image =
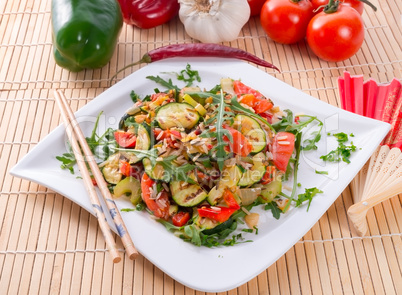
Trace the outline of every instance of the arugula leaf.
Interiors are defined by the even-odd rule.
[[[69,152],[71,153],[65,153],[61,155],[63,156],[56,156],[56,159],[62,162],[61,166],[61,169],[68,169],[72,175],[73,173],[74,175],[74,165],[76,164],[76,160],[75,156],[73,152]]]
[[[284,209],[281,211],[286,212],[290,205],[290,204],[294,198],[296,192],[297,186],[297,175],[299,162],[301,147],[301,139],[302,133],[297,133],[295,143],[295,148],[296,154],[294,166],[293,185],[293,187],[289,201],[286,205]]]
[[[328,175],[328,171],[321,171],[315,170],[316,175],[317,174]]]
[[[348,140],[348,135],[342,132],[338,133],[332,135],[336,137],[336,138],[338,142],[339,143],[337,148],[336,149],[331,151],[326,155],[321,156],[320,159],[330,162],[340,162],[341,160],[349,164],[350,162],[350,157],[352,152],[356,151],[357,148],[353,143],[352,141],[350,145],[346,145],[343,143],[346,143],[349,139]]]
[[[130,94],[130,96],[133,102],[135,103],[139,101],[141,101],[141,100],[138,94],[137,94],[132,90]]]
[[[348,135],[342,132],[338,133],[332,135],[335,137],[336,137],[337,141],[340,143],[344,143],[348,141],[349,139],[348,140]]]
[[[216,151],[216,157],[218,166],[220,171],[222,171],[224,167],[224,162],[227,156],[227,152],[225,151],[225,147],[229,144],[223,140],[224,136],[228,138],[230,142],[234,142],[231,133],[227,129],[223,128],[224,121],[233,116],[233,113],[226,111],[227,104],[224,99],[222,90],[220,97],[218,102],[217,100],[217,108],[215,111],[215,115],[210,118],[206,120],[206,124],[214,124],[215,130],[211,132],[209,129],[204,131],[199,137],[212,137],[216,138],[217,142],[216,146],[210,151]]]
[[[199,76],[199,72],[196,70],[192,70],[190,64],[186,64],[186,69],[181,71],[180,74],[176,74],[178,80],[183,81],[187,83],[186,86],[187,87],[192,85],[194,81],[201,82],[201,77]]]
[[[180,92],[180,88],[173,84],[172,80],[171,79],[167,80],[167,81],[162,78],[159,76],[147,76],[146,78],[155,82],[161,85],[170,90],[174,90],[177,94],[178,93]]]
[[[305,193],[301,194],[298,195],[298,200],[297,198],[295,207],[299,207],[300,206],[306,201],[308,201],[308,205],[307,210],[308,211],[312,201],[313,197],[317,195],[319,193],[323,193],[323,191],[319,190],[319,189],[315,187],[313,188],[305,189]]]
[[[278,220],[280,217],[280,215],[282,212],[278,207],[276,203],[277,202],[271,202],[267,204],[266,204],[264,208],[266,210],[271,210],[272,213],[274,218]]]

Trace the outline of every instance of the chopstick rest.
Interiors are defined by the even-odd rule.
[[[134,260],[139,255],[133,243],[117,207],[110,193],[106,183],[93,155],[86,141],[84,134],[80,128],[73,112],[68,104],[62,91],[58,90],[55,93],[55,98],[60,110],[73,151],[77,159],[77,163],[83,178],[85,186],[88,192],[90,199],[110,253],[114,263],[121,261],[121,258],[116,247],[110,228],[105,218],[105,216],[89,172],[86,165],[87,162],[104,199],[122,242],[125,248],[126,252],[130,259]],[[81,147],[84,153],[85,159],[81,151]]]

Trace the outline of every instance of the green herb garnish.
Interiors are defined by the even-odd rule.
[[[298,200],[297,198],[295,207],[299,207],[300,206],[306,201],[308,201],[308,205],[307,210],[308,211],[313,198],[315,196],[319,193],[323,193],[324,192],[318,189],[319,188],[313,187],[315,188],[305,189],[305,193],[301,194],[298,195]]]

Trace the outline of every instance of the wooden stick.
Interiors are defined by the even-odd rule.
[[[60,108],[66,117],[68,123],[66,125],[70,134],[75,133],[79,143],[85,155],[85,159],[81,161],[77,161],[77,163],[81,162],[86,169],[85,161],[87,162],[90,168],[107,206],[114,222],[119,235],[125,248],[127,254],[132,261],[139,255],[133,243],[117,207],[111,195],[106,183],[93,155],[88,145],[84,135],[80,128],[75,116],[67,102],[63,93],[59,90],[55,92],[55,96]],[[100,224],[104,222],[107,224],[104,218],[98,218]],[[74,150],[79,150],[79,146],[78,148],[73,148]],[[100,206],[98,211],[103,210]],[[110,229],[108,225],[108,230],[110,233]]]
[[[60,98],[59,93],[55,92],[55,97],[61,113],[61,115],[65,125],[67,134],[73,151],[86,188],[88,193],[100,227],[105,239],[110,254],[114,263],[117,263],[121,261],[121,258],[116,246],[112,233],[107,222],[103,211],[90,175],[87,169],[84,158],[77,140],[64,107],[63,103]]]

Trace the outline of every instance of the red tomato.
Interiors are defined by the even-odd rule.
[[[362,14],[364,10],[364,3],[358,0],[341,0],[342,4],[348,6],[349,6],[355,9],[362,15]],[[329,0],[310,0],[313,6],[313,11],[314,9],[315,13],[321,12],[323,8],[322,7],[323,6],[328,4]],[[321,7],[318,11],[317,9]]]
[[[239,131],[228,126],[224,125],[223,128],[227,130],[231,133],[233,141],[234,142],[230,142],[229,138],[225,137],[227,136],[223,136],[224,141],[229,143],[230,150],[234,153],[245,157],[246,156],[251,152],[253,148],[251,144],[243,134]]]
[[[134,25],[138,27],[143,29],[147,29],[155,27],[164,24],[177,15],[180,7],[177,0],[119,0],[124,20],[127,24]]]
[[[261,10],[262,7],[266,0],[248,0],[248,3],[250,7],[250,16],[255,16],[260,14]]]
[[[314,15],[312,5],[309,0],[301,0],[298,2],[294,2],[290,0],[267,0],[263,5],[260,16],[261,25],[269,37],[276,42],[284,44],[291,44],[300,41],[305,37],[308,24],[311,19]]]
[[[150,178],[145,172],[141,179],[141,184],[142,198],[149,210],[153,212],[156,217],[161,218],[167,219],[169,216],[169,205],[170,207],[169,198],[167,192],[163,191],[160,197],[156,200],[151,198],[151,193],[150,188],[154,185],[155,181]]]
[[[210,207],[206,207],[202,207],[197,209],[198,213],[200,217],[205,217],[216,221],[222,223],[228,220],[230,217],[237,209],[224,207],[214,207],[214,210]]]
[[[272,149],[273,161],[276,168],[284,172],[286,171],[289,161],[294,149],[295,139],[295,135],[291,133],[287,132],[278,132],[275,136],[272,143]]]
[[[254,104],[253,108],[257,114],[263,113],[269,110],[273,107],[273,103],[269,100],[265,99],[262,99],[255,103],[255,106]]]
[[[236,94],[237,95],[248,94],[252,94],[256,97],[255,98],[259,99],[264,97],[260,92],[246,85],[240,81],[238,80],[234,80],[233,83],[234,90]]]
[[[126,148],[134,148],[136,143],[136,137],[134,133],[130,132],[120,131],[115,131],[114,134],[115,139],[119,146]]]
[[[332,62],[338,62],[349,58],[355,54],[360,48],[364,40],[364,28],[363,21],[359,13],[354,9],[350,7],[342,5],[339,5],[337,12],[329,13],[321,12],[314,16],[314,18],[309,23],[306,36],[308,44],[312,51],[321,59]]]
[[[173,225],[180,227],[185,225],[188,221],[190,218],[190,214],[187,212],[179,212],[172,217],[172,221]]]
[[[261,93],[254,89],[237,80],[238,81],[233,81],[234,90],[236,94],[240,97],[242,103],[252,107],[257,114],[263,113],[267,111],[273,107],[273,103],[269,100],[264,97]]]

